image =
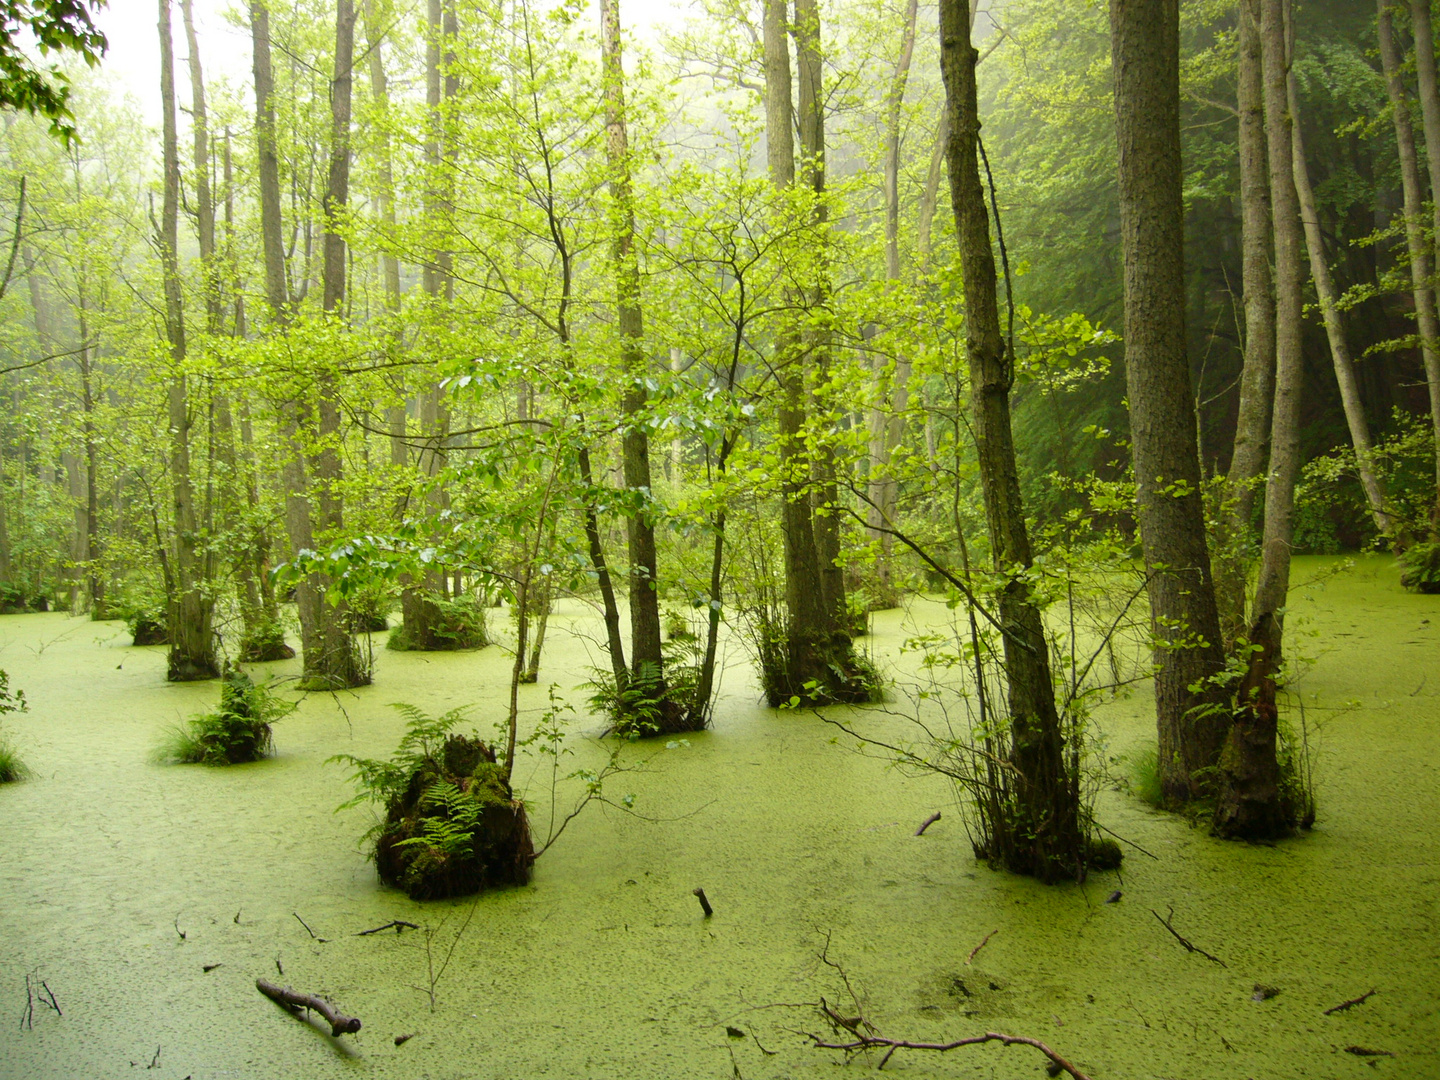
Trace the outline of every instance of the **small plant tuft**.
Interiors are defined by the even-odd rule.
[[[28,777],[30,772],[7,741],[0,734],[0,783],[14,782]],[[10,690],[8,673],[0,669],[0,715],[16,712],[26,711],[28,707],[23,692]]]
[[[171,728],[165,735],[154,757],[160,763],[222,765],[246,763],[267,756],[273,748],[272,724],[295,708],[295,703],[281,699],[271,690],[269,682],[256,684],[241,669],[233,668],[222,679],[220,703],[217,710],[193,718],[184,725]]]

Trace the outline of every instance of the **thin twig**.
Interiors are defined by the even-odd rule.
[[[967,966],[971,965],[975,957],[985,946],[992,937],[998,932],[998,928],[985,935],[985,937],[969,954],[966,961]]]
[[[1324,1010],[1323,1015],[1331,1015],[1335,1013],[1345,1011],[1365,1002],[1370,997],[1377,993],[1376,988],[1371,990],[1355,998],[1348,1000],[1328,1009]]]
[[[941,812],[937,811],[925,820],[917,829],[914,834],[916,836],[922,836],[930,826],[941,819]]]
[[[1229,967],[1222,960],[1193,944],[1173,928],[1170,921],[1173,917],[1173,905],[1168,910],[1168,917],[1163,918],[1152,908],[1152,913],[1157,919],[1187,951],[1199,954],[1223,967]]]
[[[391,922],[363,931],[359,932],[354,936],[366,936],[375,934],[391,928],[395,928],[397,934],[401,933],[404,929],[420,929],[419,925],[403,920],[392,920]]]

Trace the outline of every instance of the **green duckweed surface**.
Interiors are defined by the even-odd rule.
[[[1299,687],[1318,748],[1319,825],[1309,836],[1268,848],[1219,842],[1108,787],[1099,797],[1100,820],[1156,857],[1131,849],[1120,874],[1096,874],[1085,887],[1043,887],[975,865],[951,790],[933,777],[913,778],[860,753],[817,715],[766,711],[736,649],[712,730],[675,746],[626,746],[625,758],[648,763],[613,784],[654,821],[592,806],[539,862],[532,885],[460,902],[417,904],[379,885],[358,844],[370,811],[332,812],[352,791],[330,754],[388,755],[402,728],[388,702],[407,701],[433,713],[471,702],[482,731],[503,714],[509,659],[499,648],[447,656],[377,651],[376,685],[351,694],[310,696],[276,727],[277,758],[228,770],[154,765],[147,758],[162,729],[210,706],[216,685],[166,685],[163,650],[129,648],[122,626],[50,614],[0,618],[0,663],[32,704],[4,727],[35,775],[0,792],[0,1077],[31,1078],[622,1078],[835,1077],[843,1055],[811,1048],[797,1031],[821,1031],[810,1002],[841,991],[820,950],[844,966],[871,1022],[891,1037],[947,1040],[991,1029],[1041,1038],[1097,1079],[1145,1078],[1440,1077],[1440,845],[1440,601],[1401,592],[1392,560],[1376,556],[1293,596],[1294,647],[1315,660]],[[1030,1048],[985,1046],[942,1055],[900,1052],[885,1068],[899,1077],[1043,1077],[1043,1058]],[[541,687],[523,688],[531,716],[545,707],[547,679],[570,689],[587,678],[589,619],[577,605],[556,618]],[[365,1023],[360,1034],[336,1040],[286,1016],[253,989],[259,975],[327,996]],[[1096,716],[1111,756],[1153,740],[1146,688]],[[942,605],[917,600],[908,611],[879,614],[870,647],[894,665],[902,638],[946,614]],[[548,773],[533,758],[518,770],[542,839],[549,805]],[[355,934],[396,918],[432,927],[430,963],[451,957],[431,999],[424,934]],[[52,989],[64,1016],[37,1004],[32,1027],[20,1028],[27,974]],[[849,717],[873,734],[906,735],[902,717],[879,709]],[[1227,966],[1185,951],[1154,918],[1174,907],[1173,926]],[[1374,988],[1365,1004],[1327,1017],[1322,1011]],[[576,739],[576,763],[602,759],[593,742]],[[1331,563],[1304,559],[1296,577],[1316,579]],[[703,885],[716,911],[707,921],[691,892]],[[937,808],[945,816],[919,839],[914,827]],[[1251,1000],[1257,982],[1281,990],[1270,1001]],[[1347,1047],[1389,1051],[1394,1057],[1357,1057]]]

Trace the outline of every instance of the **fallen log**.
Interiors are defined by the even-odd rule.
[[[362,1022],[357,1018],[347,1016],[337,1010],[331,1003],[316,995],[304,994],[287,987],[281,987],[262,978],[256,978],[256,988],[270,999],[294,1012],[302,1008],[317,1012],[330,1024],[332,1037],[361,1030]]]

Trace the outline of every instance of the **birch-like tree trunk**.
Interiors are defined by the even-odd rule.
[[[1410,0],[1415,49],[1418,95],[1421,107],[1431,193],[1435,248],[1431,255],[1432,266],[1440,262],[1440,89],[1437,85],[1434,33],[1429,0]],[[1436,458],[1435,467],[1437,494],[1430,521],[1431,533],[1440,538],[1440,342],[1429,339],[1430,346],[1424,357]]]

